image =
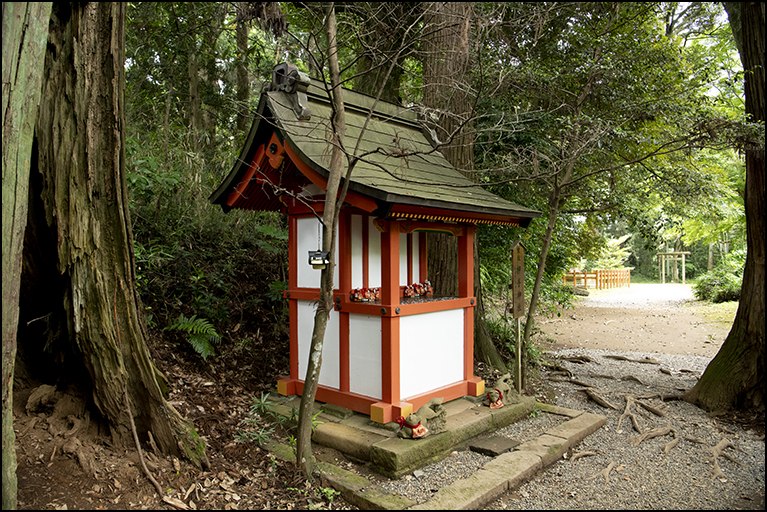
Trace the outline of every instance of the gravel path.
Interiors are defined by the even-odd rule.
[[[725,424],[707,417],[704,411],[683,401],[652,398],[641,401],[664,411],[667,417],[657,417],[639,406],[631,408],[643,432],[668,425],[675,429],[679,442],[668,454],[662,453],[665,445],[674,439],[672,434],[653,438],[634,446],[628,440],[638,435],[627,417],[618,429],[618,420],[625,407],[625,395],[640,396],[661,393],[674,393],[693,385],[708,363],[705,357],[576,349],[559,351],[560,356],[589,356],[594,362],[583,364],[561,361],[577,380],[594,385],[596,390],[619,410],[606,409],[589,400],[577,384],[554,382],[555,403],[560,406],[605,415],[609,418],[606,425],[588,437],[568,455],[513,492],[485,505],[489,509],[712,509],[763,508],[765,477],[764,437],[733,424]],[[461,451],[416,473],[381,484],[382,488],[422,503],[440,488],[474,473],[492,458],[468,451]],[[534,417],[499,430],[496,434],[524,442],[569,419],[544,412]],[[724,439],[731,441],[735,447],[724,450],[737,463],[720,456],[718,463],[725,477],[713,478],[713,464],[709,463],[711,448]],[[631,362],[606,358],[605,355],[618,355],[634,359],[654,358],[662,365]],[[572,455],[580,450],[599,453],[570,462]],[[615,462],[607,483],[603,476],[588,479],[603,470]],[[638,378],[641,382],[620,379],[628,375]],[[668,369],[671,375],[661,372],[659,368]],[[616,378],[611,379],[594,375],[608,375]]]
[[[642,433],[666,425],[674,429],[679,442],[665,454],[663,450],[674,437],[672,433],[649,439],[635,446],[629,440],[638,436],[629,418],[618,421],[625,408],[627,395],[635,397],[659,394],[674,394],[693,386],[711,359],[704,356],[627,352],[579,348],[558,350],[551,355],[578,380],[589,385],[619,410],[606,409],[586,397],[582,386],[567,382],[550,382],[549,401],[563,407],[601,414],[608,417],[607,424],[586,439],[564,458],[540,473],[532,481],[484,506],[492,509],[764,509],[765,465],[764,435],[707,417],[702,409],[679,400],[662,401],[658,398],[646,398],[641,401],[663,411],[666,417],[658,417],[636,404],[631,410]],[[412,475],[381,484],[388,491],[401,494],[421,503],[442,487],[474,473],[492,458],[463,450]],[[665,309],[674,307],[691,298],[689,286],[645,285],[631,289],[592,294],[587,301],[589,306]],[[569,419],[548,413],[539,413],[534,417],[499,430],[496,434],[524,442]],[[719,457],[718,464],[725,476],[714,477],[711,449],[724,440],[728,440],[735,446],[723,452],[731,458]],[[661,364],[651,364],[612,359],[606,355],[617,355],[631,359],[652,358]],[[560,359],[573,356],[587,356],[593,361],[581,364]],[[573,454],[588,450],[597,454],[571,461]],[[612,464],[607,480],[598,474]],[[548,380],[550,371],[541,370],[541,378]]]
[[[634,447],[628,440],[638,435],[627,417],[618,428],[618,420],[626,404],[625,395],[639,396],[660,393],[671,393],[691,387],[696,377],[679,369],[693,370],[699,376],[709,362],[704,357],[623,352],[618,354],[633,359],[654,358],[663,364],[657,365],[607,359],[603,356],[617,353],[608,351],[570,349],[559,352],[561,356],[587,355],[596,362],[581,364],[563,361],[562,365],[573,372],[575,379],[594,385],[597,391],[620,410],[614,411],[599,406],[577,390],[583,387],[568,383],[557,383],[556,402],[560,406],[607,415],[607,424],[582,442],[575,450],[601,453],[571,462],[572,453],[517,490],[487,505],[490,509],[581,509],[588,508],[611,509],[716,509],[755,508],[764,507],[765,463],[764,436],[732,424],[724,424],[708,417],[703,410],[686,402],[674,400],[663,403],[657,398],[642,401],[664,410],[668,417],[657,417],[638,406],[631,408],[643,432],[668,425],[675,429],[680,442],[665,455],[662,450],[673,438],[672,434],[650,439]],[[718,461],[725,477],[713,478],[713,464],[709,462],[712,447],[726,438],[736,447],[725,450],[737,463],[720,457]],[[614,463],[608,482],[601,476],[588,479]],[[636,377],[643,382],[619,379],[627,375]],[[661,367],[672,371],[672,376],[661,372]],[[591,376],[596,375],[613,375],[616,379]],[[532,428],[537,418],[525,422]]]

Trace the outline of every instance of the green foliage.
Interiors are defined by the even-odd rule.
[[[727,256],[722,263],[713,270],[702,275],[693,286],[693,292],[697,299],[702,300],[709,300],[715,303],[730,301],[736,301],[740,299],[740,295],[746,256],[746,250],[734,251]]]
[[[628,234],[617,238],[610,238],[606,239],[606,245],[601,252],[599,258],[593,261],[587,260],[584,270],[589,271],[593,269],[599,269],[604,270],[624,268],[624,264],[630,255],[628,248],[622,246],[632,235]]]
[[[251,418],[247,418],[244,422],[248,429],[241,431],[234,435],[237,444],[252,443],[262,446],[268,442],[274,433],[274,426],[263,426]]]
[[[164,330],[169,331],[180,331],[187,335],[186,339],[198,354],[202,356],[205,361],[208,356],[216,355],[212,344],[217,344],[221,342],[221,337],[216,331],[213,325],[203,318],[197,318],[195,314],[190,318],[185,317],[182,313],[178,318],[176,322],[167,326]]]
[[[260,397],[253,395],[251,405],[248,412],[248,416],[242,422],[244,429],[237,433],[234,437],[238,444],[249,443],[255,443],[261,446],[265,444],[275,432],[274,426],[265,423],[263,419],[270,411],[269,410],[273,403],[269,399],[269,393],[262,392]]]

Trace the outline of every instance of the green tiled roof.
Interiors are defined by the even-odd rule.
[[[540,217],[540,212],[502,199],[469,180],[451,165],[424,134],[424,127],[418,120],[416,110],[381,101],[376,104],[374,98],[344,88],[346,130],[344,145],[346,151],[359,157],[351,175],[350,190],[373,199],[379,207],[378,213],[395,210],[400,211],[415,207],[423,214],[423,208],[454,212],[448,215],[460,218],[506,220],[526,227],[532,218]],[[298,119],[294,109],[294,94],[273,90],[262,93],[257,115],[241,153],[231,172],[211,197],[211,201],[228,210],[227,198],[243,179],[259,147],[268,142],[274,132],[284,145],[289,145],[303,162],[322,176],[327,178],[332,148],[331,105],[323,83],[313,80],[306,91],[308,107],[312,115],[307,119]],[[242,205],[237,202],[230,207],[254,209],[273,208],[280,203],[274,200],[270,203]],[[252,183],[243,195],[256,196],[255,190],[259,185]],[[375,108],[368,121],[368,115],[375,103]],[[461,217],[460,212],[472,214]]]
[[[525,218],[540,217],[540,212],[504,200],[475,184],[455,169],[424,135],[414,110],[380,101],[365,128],[365,122],[376,99],[344,88],[346,131],[344,146],[348,153],[362,156],[355,166],[351,178],[350,189],[388,203],[417,205],[471,212],[517,216]],[[319,82],[313,81],[307,92],[312,118],[308,120],[297,120],[289,95],[280,91],[266,92],[265,96],[276,123],[285,137],[306,163],[325,176],[330,162],[331,148],[331,131],[330,127],[331,107],[326,93]]]

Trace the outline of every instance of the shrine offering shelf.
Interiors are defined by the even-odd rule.
[[[334,299],[336,311],[358,314],[385,316],[402,316],[473,307],[476,300],[472,297],[426,296],[410,297],[401,297],[399,304],[392,305],[382,304],[380,300],[369,302],[353,302],[348,300],[348,296],[336,295]]]

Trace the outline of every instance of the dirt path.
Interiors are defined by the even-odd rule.
[[[547,336],[555,342],[549,348],[581,348],[698,355],[713,357],[718,351],[731,328],[738,303],[708,304],[694,299],[691,285],[673,284],[632,284],[630,288],[621,288],[609,290],[591,290],[589,297],[577,297],[574,309],[561,310],[561,316],[552,318],[539,318],[538,325]]]

